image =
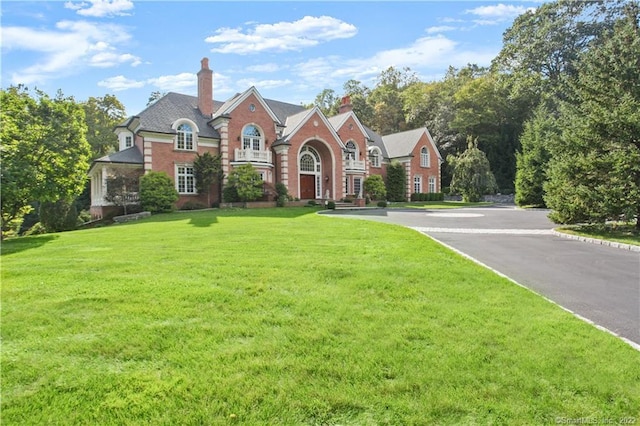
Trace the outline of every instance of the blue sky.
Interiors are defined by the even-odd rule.
[[[112,93],[125,105],[128,116],[141,112],[153,91],[196,94],[196,76],[202,57],[208,57],[214,73],[214,99],[223,100],[254,85],[264,97],[297,104],[310,102],[326,87],[341,95],[344,82],[353,78],[372,88],[380,72],[390,66],[411,68],[423,81],[440,80],[449,66],[461,67],[469,63],[487,66],[501,49],[503,33],[519,14],[539,6],[539,2],[508,1],[318,2],[253,2],[86,0],[82,1],[1,1],[2,87],[21,84],[53,94],[58,90],[79,101]]]

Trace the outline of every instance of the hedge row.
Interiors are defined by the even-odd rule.
[[[415,193],[411,194],[411,201],[443,201],[444,199],[444,193]]]

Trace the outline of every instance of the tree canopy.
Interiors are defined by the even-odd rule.
[[[86,179],[92,149],[86,139],[87,128],[83,108],[71,98],[64,97],[60,91],[53,99],[41,91],[36,91],[34,96],[23,86],[13,86],[0,92],[0,120],[2,125],[0,131],[2,160],[1,183],[2,225],[3,232],[7,230],[9,223],[21,217],[30,210],[29,206],[32,201],[55,202],[59,200],[72,200],[82,192]]]

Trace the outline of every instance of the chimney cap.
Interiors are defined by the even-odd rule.
[[[201,68],[204,69],[209,69],[209,59],[207,57],[203,57],[201,61]]]

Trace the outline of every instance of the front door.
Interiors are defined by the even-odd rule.
[[[310,175],[300,174],[300,198],[304,200],[305,199],[316,199],[315,183],[316,175]]]

